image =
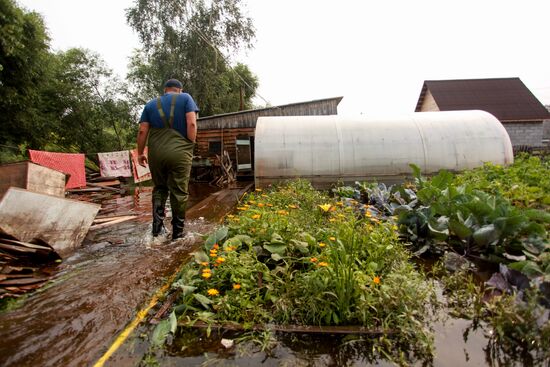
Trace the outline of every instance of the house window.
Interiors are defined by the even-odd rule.
[[[221,155],[221,151],[222,145],[221,141],[209,141],[208,146],[208,154],[211,155]]]

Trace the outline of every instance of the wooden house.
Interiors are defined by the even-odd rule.
[[[513,146],[541,146],[543,142],[543,121],[550,118],[550,113],[523,83],[519,78],[495,78],[489,79],[437,80],[430,80],[424,81],[415,112],[434,111],[475,110],[484,110],[494,115],[503,125],[507,131]]]
[[[207,158],[212,161],[216,155],[220,155],[226,150],[238,173],[243,172],[252,172],[254,163],[254,138],[257,119],[261,116],[293,116],[316,115],[336,115],[338,105],[343,97],[330,98],[257,109],[242,111],[199,118],[197,122],[198,127],[196,156]]]

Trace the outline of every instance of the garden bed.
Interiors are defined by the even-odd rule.
[[[295,181],[267,191],[257,190],[243,198],[235,213],[227,216],[225,224],[208,238],[194,254],[194,260],[184,266],[173,286],[181,292],[169,318],[160,322],[152,336],[153,344],[162,345],[169,334],[176,332],[178,326],[200,325],[210,330],[227,325],[252,332],[265,325],[264,330],[281,331],[301,328],[377,331],[370,337],[372,350],[381,358],[402,364],[431,360],[434,354],[432,326],[440,309],[471,319],[473,328],[482,328],[496,344],[496,349],[513,359],[543,361],[549,358],[550,324],[545,306],[550,269],[547,231],[549,223],[547,210],[549,165],[537,158],[521,158],[510,168],[489,166],[456,177],[445,171],[428,181],[415,171],[416,182],[390,188],[381,185],[360,183],[353,187],[336,187],[331,194],[315,191],[306,181]],[[476,270],[468,258],[481,259],[501,266],[500,283],[479,284],[471,274]],[[443,265],[436,265],[428,275],[412,262],[416,256],[439,257],[450,253],[463,260],[449,274]],[[512,195],[521,186],[523,195]],[[542,175],[538,180],[529,175]]]

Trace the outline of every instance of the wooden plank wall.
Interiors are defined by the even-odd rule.
[[[198,156],[213,158],[214,155],[208,153],[208,146],[210,141],[221,141],[223,136],[223,149],[227,151],[233,163],[236,164],[236,140],[237,136],[254,136],[255,128],[238,128],[234,129],[223,129],[199,130],[197,136],[197,147],[195,152]]]

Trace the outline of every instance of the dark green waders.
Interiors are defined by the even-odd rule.
[[[172,224],[173,230],[172,239],[180,238],[183,234],[186,207],[189,194],[188,187],[192,163],[193,151],[195,144],[172,129],[175,103],[178,94],[174,94],[171,103],[170,116],[168,125],[160,103],[160,98],[157,99],[157,107],[164,124],[164,128],[153,128],[149,129],[148,146],[148,160],[154,186],[152,198],[153,210],[153,236],[158,236],[164,227],[165,209],[166,201],[169,195],[172,212]]]

